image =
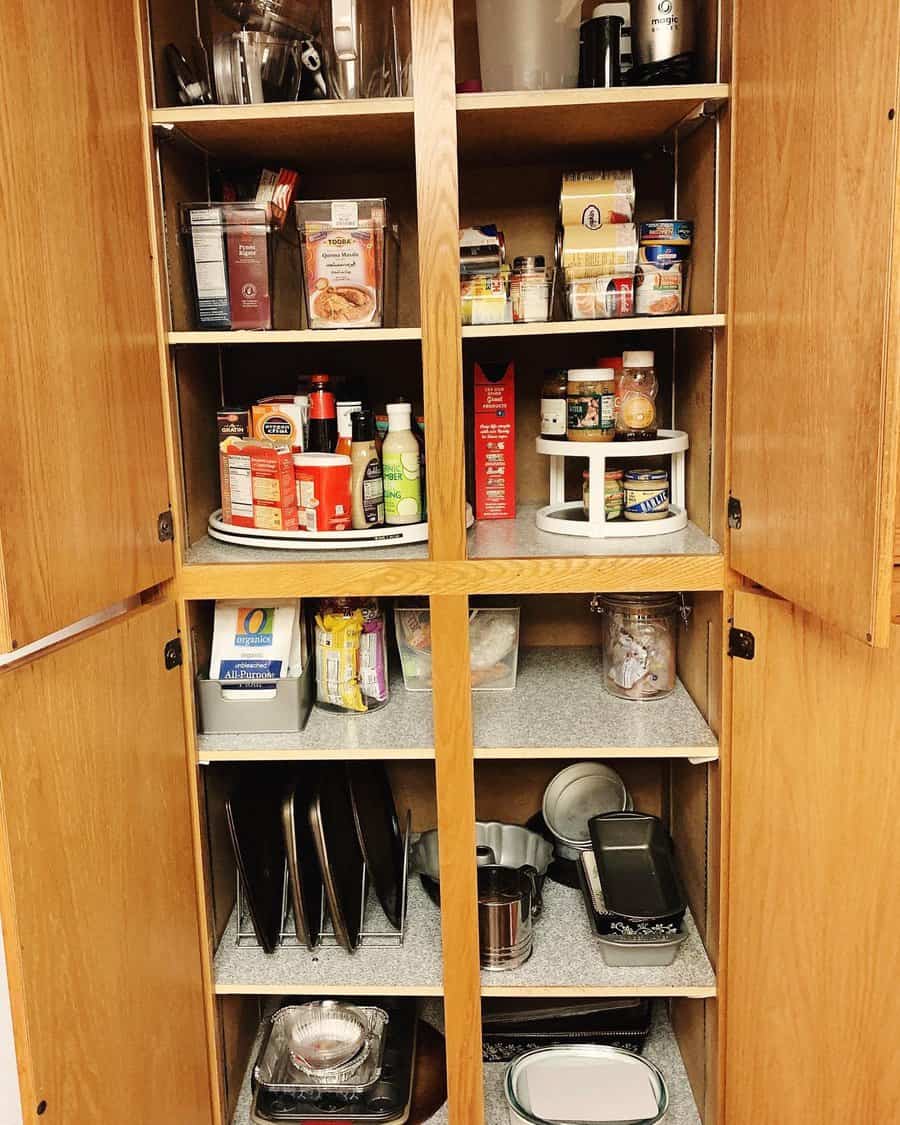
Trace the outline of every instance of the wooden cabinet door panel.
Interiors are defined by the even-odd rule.
[[[0,458],[0,648],[20,647],[172,576],[173,545],[159,542],[156,518],[169,507],[160,383],[159,327],[148,224],[142,100],[133,3],[103,0],[92,4],[19,4],[14,29],[0,69],[0,161],[5,170],[0,205],[5,260],[0,275],[0,390],[4,422]]]
[[[47,1125],[89,1125],[127,1120],[132,1125],[211,1125],[210,1081],[201,953],[179,671],[163,668],[164,644],[177,633],[173,606],[160,604],[114,620],[0,675],[0,712],[4,716],[0,753],[5,864],[0,863],[4,931],[23,1091],[25,1120],[31,1121],[38,1103],[45,1100]]]
[[[783,601],[739,591],[735,598],[735,623],[756,636],[756,655],[752,661],[734,659],[729,884],[724,995],[725,1029],[725,1110],[722,1120],[729,1125],[787,1122],[833,1125],[900,1121],[900,1075],[895,1058],[900,1029],[900,995],[895,985],[900,971],[900,899],[896,871],[900,841],[900,627],[893,626],[889,650],[870,648]]]
[[[836,4],[812,7],[780,0],[737,0],[734,40],[731,297],[729,339],[733,423],[731,493],[742,502],[742,527],[730,533],[732,566],[756,582],[856,636],[884,646],[888,639],[900,376],[900,361],[890,350],[900,328],[900,231],[894,232],[897,147],[898,28],[900,8],[895,0],[870,0],[850,39],[838,31],[846,22],[846,9]]]

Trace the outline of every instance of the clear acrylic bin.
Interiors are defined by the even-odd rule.
[[[265,330],[273,327],[274,281],[274,227],[267,205],[252,203],[185,203],[180,205],[181,230],[191,265],[196,325],[201,330]]]
[[[519,639],[519,622],[520,610],[518,606],[472,607],[469,617],[470,661],[473,690],[513,690],[516,685]],[[432,687],[432,669],[430,611],[426,606],[395,607],[395,624],[405,688],[410,691],[430,691]]]
[[[614,319],[633,316],[635,312],[635,287],[633,274],[619,274],[611,276],[586,277],[574,276],[561,270],[562,276],[562,286],[566,316],[570,320]]]
[[[301,251],[305,308],[308,327],[315,329],[337,329],[382,327],[396,322],[396,302],[399,262],[399,239],[396,229],[389,224],[388,201],[384,198],[304,201],[295,203],[296,222]]]

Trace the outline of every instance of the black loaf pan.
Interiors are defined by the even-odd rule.
[[[631,923],[648,923],[680,925],[683,920],[687,904],[676,866],[671,838],[658,818],[638,812],[616,812],[595,816],[589,820],[589,831],[609,920],[621,919]]]

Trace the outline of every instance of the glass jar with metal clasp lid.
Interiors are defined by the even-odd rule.
[[[643,701],[663,698],[674,692],[676,681],[677,622],[680,616],[685,626],[690,612],[681,595],[676,593],[640,593],[636,594],[604,593],[595,595],[591,603],[592,610],[602,615],[601,648],[604,688],[611,694],[620,698]]]

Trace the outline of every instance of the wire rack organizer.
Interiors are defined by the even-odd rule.
[[[370,881],[367,866],[364,861],[360,891],[361,900],[359,946],[382,947],[402,946],[405,938],[407,919],[409,863],[411,839],[411,811],[407,811],[403,841],[403,858],[401,887],[400,930],[393,930],[378,906],[369,903]],[[289,890],[288,869],[285,862],[282,896],[281,925],[279,936],[279,946],[306,948],[297,938],[293,922],[293,912]],[[237,924],[235,940],[237,946],[248,943],[259,944],[254,931],[241,878],[237,875]],[[318,947],[336,947],[340,944],[335,936],[323,889],[320,900],[320,921]],[[373,920],[372,914],[377,912],[378,918]]]

